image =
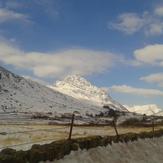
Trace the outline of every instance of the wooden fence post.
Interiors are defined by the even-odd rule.
[[[119,138],[119,136],[116,124],[116,118],[114,118],[113,121],[113,125],[117,138],[118,140]]]
[[[155,126],[154,115],[152,118],[152,127],[153,139],[154,137],[155,133],[154,135],[155,131]]]
[[[71,140],[72,132],[73,127],[74,123],[75,114],[73,112],[72,116],[70,129],[69,136],[68,140]]]

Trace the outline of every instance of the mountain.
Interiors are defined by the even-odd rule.
[[[151,104],[147,105],[137,105],[129,107],[130,106],[124,106],[131,112],[133,112],[141,114],[151,115],[155,114],[156,115],[162,114],[161,113],[163,110],[156,105],[154,104]]]
[[[127,111],[127,109],[119,103],[111,98],[106,90],[97,87],[93,85],[85,79],[82,77],[78,75],[70,75],[72,76],[68,76],[62,81],[57,81],[55,86],[52,87],[53,89],[58,91],[62,93],[70,96],[76,99],[81,100],[87,101],[87,102],[100,107],[106,106],[110,106],[108,107],[111,108],[115,110],[123,111]]]
[[[90,114],[93,115],[99,114],[102,112],[106,112],[109,110],[108,109],[100,107],[100,106],[93,105],[93,104],[83,100],[78,100],[74,98],[61,93],[55,90],[49,88],[45,86],[31,80],[27,79],[24,78],[14,74],[2,67],[0,67],[0,112],[51,112],[51,113],[59,115],[68,113],[72,113],[73,111],[77,111],[82,115]]]

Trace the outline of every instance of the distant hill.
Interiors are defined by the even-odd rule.
[[[154,115],[152,114],[159,115],[160,114],[161,115],[163,111],[163,110],[156,105],[154,104],[151,104],[147,105],[137,105],[129,107],[130,106],[126,106],[127,109],[131,112],[139,113],[139,114]]]

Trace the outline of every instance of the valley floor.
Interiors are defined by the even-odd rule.
[[[63,139],[67,139],[69,134],[69,126],[58,125],[32,124],[18,124],[8,124],[7,124],[0,125],[0,150],[1,150],[7,147],[13,148],[18,150],[22,149],[25,150],[30,149],[33,144],[43,144],[51,142],[56,140]],[[72,137],[75,138],[79,137],[83,137],[95,135],[99,135],[103,136],[108,135],[115,135],[115,132],[113,128],[109,126],[99,126],[101,127],[93,126],[75,126],[73,129]],[[131,132],[138,133],[144,131],[149,131],[153,130],[149,127],[118,127],[119,134]],[[155,129],[158,129],[163,128],[163,126],[160,126]]]

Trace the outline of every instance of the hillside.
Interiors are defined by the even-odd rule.
[[[51,112],[58,115],[58,114],[71,113],[74,111],[78,111],[81,115],[91,114],[95,115],[96,114],[100,114],[101,112],[105,112],[108,110],[103,108],[102,107],[96,106],[91,103],[86,102],[86,101],[74,99],[74,98],[63,94],[55,90],[53,90],[49,88],[31,80],[27,79],[24,78],[14,74],[7,70],[2,67],[0,67],[0,112]]]

